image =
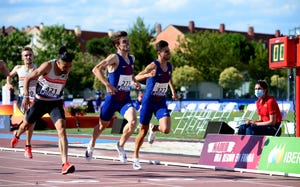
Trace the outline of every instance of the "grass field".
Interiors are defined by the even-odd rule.
[[[204,131],[197,133],[197,130],[195,128],[193,129],[183,131],[174,133],[174,131],[179,121],[179,120],[175,118],[182,116],[182,112],[173,112],[171,117],[172,129],[171,133],[167,134],[167,135],[159,133],[157,133],[157,138],[164,139],[177,139],[189,141],[203,139],[204,133]],[[76,128],[72,129],[67,129],[67,133],[70,134],[77,135],[75,134],[87,135],[91,135],[93,132],[93,128],[81,128],[79,129]],[[225,122],[231,121],[236,117],[241,117],[243,113],[244,112],[233,112],[235,113],[231,113],[230,117]],[[294,112],[289,112],[287,116],[286,121],[290,122],[294,122],[295,121],[295,117]],[[111,134],[111,128],[107,128],[103,133],[103,135],[120,136],[120,134]],[[56,129],[52,129],[50,130],[41,130],[35,132],[46,133],[56,133]],[[157,120],[153,117],[151,122],[157,124]],[[137,136],[138,130],[138,128],[132,136],[133,137]],[[284,133],[284,125],[282,131],[282,136],[289,136],[285,134]],[[100,114],[94,113],[90,113],[86,115],[98,115]],[[253,119],[257,119],[257,115],[254,115]],[[194,121],[190,122],[194,124]],[[189,122],[190,119],[186,120]],[[290,136],[295,136],[294,134]],[[204,126],[205,130],[206,126]],[[121,116],[116,115],[119,117]]]

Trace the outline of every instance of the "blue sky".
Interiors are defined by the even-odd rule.
[[[105,32],[121,30],[128,30],[136,21],[137,17],[141,17],[147,27],[152,28],[159,22],[164,30],[168,25],[188,25],[189,21],[193,20],[196,27],[209,28],[218,29],[220,24],[224,22],[226,30],[247,32],[249,26],[253,26],[256,33],[262,33],[273,34],[278,29],[285,35],[289,35],[289,30],[300,26],[300,0],[70,0],[1,0],[0,9],[0,13],[1,26],[13,26],[21,29],[30,26],[37,26],[43,23],[46,27],[54,24],[63,25],[68,29],[72,29],[76,26],[80,26],[82,30]]]

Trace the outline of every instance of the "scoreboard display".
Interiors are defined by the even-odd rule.
[[[296,41],[292,39],[291,40],[286,36],[284,37],[273,38],[269,40],[269,68],[272,69],[290,68],[296,66]]]

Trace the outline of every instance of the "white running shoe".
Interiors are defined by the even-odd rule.
[[[138,158],[134,158],[133,161],[133,169],[135,170],[139,170],[143,168],[141,166]]]
[[[149,144],[153,144],[153,143],[155,139],[155,132],[153,130],[155,125],[151,123],[150,124],[150,129],[148,137],[148,140]]]
[[[85,155],[86,160],[90,161],[93,157],[93,153],[94,149],[93,147],[88,146],[86,150]]]
[[[119,155],[119,159],[122,163],[126,163],[127,161],[127,157],[125,151],[123,147],[119,146],[119,142],[117,142],[116,147],[117,150]]]

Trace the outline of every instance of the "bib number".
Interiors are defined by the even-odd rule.
[[[132,75],[120,75],[119,81],[117,87],[118,85],[118,90],[123,91],[130,91],[131,87],[132,77]]]
[[[168,88],[168,83],[156,83],[153,89],[152,94],[152,95],[157,96],[165,96]]]
[[[39,94],[47,97],[54,98],[58,98],[60,95],[60,93],[63,87],[63,85],[53,84],[48,84],[50,85],[46,85],[41,88],[43,89],[41,89]]]

